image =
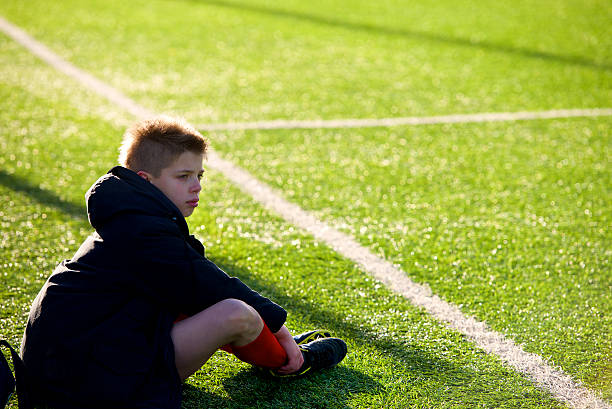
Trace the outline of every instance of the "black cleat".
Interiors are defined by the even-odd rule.
[[[317,339],[326,338],[331,338],[332,336],[330,332],[323,330],[313,330],[293,337],[295,341],[298,345],[306,344]]]
[[[345,342],[338,338],[321,338],[299,346],[304,358],[304,363],[298,371],[287,375],[279,374],[274,371],[270,371],[273,376],[284,378],[300,377],[312,372],[333,367],[343,360],[347,353],[347,346]]]

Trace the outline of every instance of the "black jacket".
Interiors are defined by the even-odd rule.
[[[230,277],[205,257],[203,245],[189,233],[186,221],[174,204],[157,188],[126,168],[115,167],[97,181],[86,194],[89,220],[96,231],[86,239],[72,259],[62,262],[47,281],[33,303],[23,340],[21,353],[30,377],[33,391],[53,405],[62,408],[79,407],[130,408],[141,407],[180,408],[181,389],[174,363],[174,352],[169,332],[178,313],[194,314],[224,299],[233,298],[242,300],[256,309],[273,333],[285,323],[286,312],[279,306],[250,289],[238,279]]]

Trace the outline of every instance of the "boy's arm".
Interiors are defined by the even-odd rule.
[[[232,298],[241,300],[253,307],[260,315],[272,332],[278,331],[286,320],[287,313],[283,308],[250,288],[239,279],[235,277],[231,277],[209,260],[203,257],[198,256],[193,262],[195,273],[196,287],[199,288],[200,294],[204,299],[208,300],[205,308],[222,300]],[[197,313],[203,309],[199,305],[192,311],[186,311],[187,314]]]
[[[224,299],[233,298],[242,300],[256,309],[273,333],[277,332],[286,321],[286,311],[279,306],[248,287],[237,278],[229,276],[212,262],[196,252],[184,239],[178,227],[168,219],[157,217],[138,216],[130,215],[130,225],[136,227],[128,231],[125,227],[126,222],[121,216],[112,221],[101,235],[104,241],[111,244],[116,254],[125,260],[126,271],[135,291],[140,291],[153,299],[164,308],[176,313],[194,314]]]

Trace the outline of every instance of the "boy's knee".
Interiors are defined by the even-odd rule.
[[[227,310],[225,318],[227,324],[236,333],[248,336],[250,334],[257,336],[263,327],[263,322],[260,316],[254,308],[242,301],[237,299],[226,299],[221,302]]]

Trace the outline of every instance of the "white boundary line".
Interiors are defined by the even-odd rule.
[[[147,110],[114,88],[96,78],[90,74],[78,68],[66,61],[42,44],[31,37],[18,27],[10,23],[0,16],[0,29],[15,41],[25,47],[32,53],[59,71],[78,81],[87,88],[101,95],[138,118],[143,118],[153,115],[152,111]]]
[[[612,116],[612,108],[594,108],[590,109],[566,109],[539,111],[506,112],[488,113],[462,114],[422,117],[403,117],[372,119],[344,119],[322,120],[283,120],[248,122],[233,122],[221,124],[201,124],[199,128],[208,131],[249,130],[297,129],[346,128],[387,127],[406,125],[416,125],[462,123],[492,122],[562,118],[583,117]]]
[[[486,324],[463,314],[456,306],[441,299],[437,295],[433,294],[428,286],[413,282],[406,273],[387,261],[375,255],[367,248],[358,243],[354,238],[331,227],[296,205],[287,201],[276,191],[255,178],[229,161],[224,160],[214,154],[209,156],[209,164],[218,170],[265,207],[280,215],[289,222],[307,231],[345,257],[355,262],[392,290],[410,300],[414,306],[425,308],[431,315],[451,328],[463,334],[483,350],[498,357],[517,370],[527,375],[538,385],[551,392],[554,397],[574,408],[595,409],[612,407],[562,371],[549,366],[539,355],[526,352],[519,346],[499,333],[488,328]]]
[[[501,334],[489,329],[486,324],[464,314],[455,306],[441,299],[432,293],[428,286],[415,283],[401,270],[375,255],[368,249],[359,244],[355,239],[329,226],[298,206],[283,199],[278,192],[266,185],[232,163],[221,158],[214,152],[209,153],[209,165],[222,173],[266,208],[281,215],[289,222],[307,231],[319,240],[327,244],[340,254],[359,264],[363,269],[385,284],[391,289],[409,299],[415,306],[424,308],[433,316],[451,328],[463,334],[478,346],[489,353],[497,356],[512,367],[528,376],[539,386],[547,390],[557,399],[575,408],[594,409],[612,409],[611,405],[561,371],[550,366],[538,355],[526,352],[511,340],[507,339]],[[48,63],[119,106],[137,116],[148,116],[150,112],[118,91],[65,61],[21,30],[0,17],[0,29],[16,41]]]

